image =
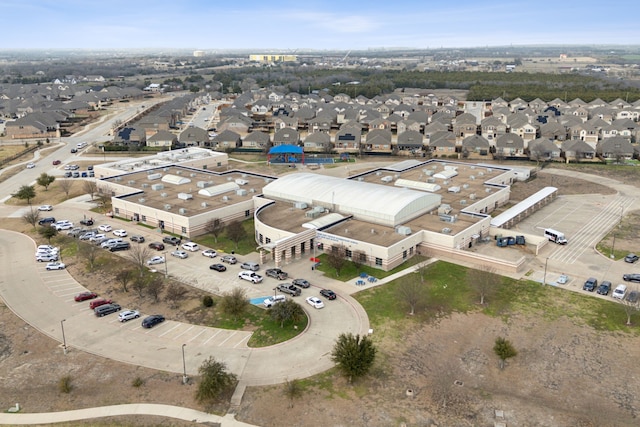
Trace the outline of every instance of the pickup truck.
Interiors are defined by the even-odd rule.
[[[277,285],[276,289],[281,292],[284,293],[288,294],[292,296],[299,296],[301,293],[301,289],[289,283],[285,283]]]
[[[173,236],[167,236],[162,239],[163,244],[164,243],[171,244],[171,245],[176,246],[180,245],[181,241],[182,240],[178,238]]]
[[[288,278],[288,274],[280,269],[278,268],[272,268],[265,271],[266,275],[270,277],[275,278],[279,280],[283,280],[287,278]]]

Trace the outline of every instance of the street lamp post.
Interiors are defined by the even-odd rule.
[[[64,323],[66,319],[62,319],[60,323],[61,325],[62,334],[63,340],[63,351],[65,355],[67,354],[67,350],[65,334],[64,329]]]
[[[546,275],[547,271],[548,257],[545,260],[545,265],[543,279],[543,286],[546,285]]]
[[[185,348],[186,344],[182,344],[182,351],[183,369],[183,384],[187,384],[188,380],[188,379],[186,371],[185,352]]]
[[[167,265],[168,261],[167,252],[163,252],[164,256],[165,274],[165,278],[168,278],[168,267]]]

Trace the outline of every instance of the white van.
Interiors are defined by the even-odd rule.
[[[544,229],[544,234],[547,239],[558,244],[564,245],[568,243],[567,239],[563,233],[553,229]]]
[[[620,300],[624,299],[627,290],[627,286],[623,284],[619,284],[615,289],[612,294],[612,297]]]

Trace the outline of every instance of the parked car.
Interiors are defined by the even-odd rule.
[[[139,235],[132,235],[130,238],[131,241],[134,242],[141,243],[145,242],[145,238],[143,236]]]
[[[180,250],[176,250],[171,252],[171,255],[178,258],[183,259],[189,258],[187,252]]]
[[[268,298],[267,298],[263,301],[263,305],[267,308],[271,308],[274,305],[278,303],[286,300],[286,299],[285,295],[275,295]]]
[[[104,234],[100,233],[101,234],[95,234],[88,239],[91,242],[96,242],[104,239],[108,237]]]
[[[153,257],[147,261],[147,265],[152,265],[161,264],[165,262],[165,258],[161,256],[155,256]]]
[[[301,293],[301,289],[295,286],[290,283],[281,283],[276,286],[276,290],[290,295],[296,297],[294,296],[299,296]]]
[[[214,258],[217,256],[217,252],[215,250],[209,249],[207,249],[202,251],[202,255],[210,258]]]
[[[288,274],[280,269],[278,268],[272,268],[265,271],[266,275],[270,277],[275,278],[279,280],[283,280],[287,278],[288,278]]]
[[[92,309],[94,309],[102,305],[111,304],[113,301],[109,299],[105,299],[101,298],[102,299],[95,299],[90,302],[89,307]]]
[[[40,225],[52,224],[56,222],[56,219],[53,217],[44,217],[39,220],[38,223]]]
[[[600,285],[597,290],[597,293],[601,295],[608,295],[611,290],[612,285],[611,282],[607,281],[603,281]]]
[[[245,262],[240,265],[240,268],[244,270],[254,271],[258,271],[259,269],[259,264],[258,264],[254,262]]]
[[[263,278],[259,275],[255,273],[252,271],[242,271],[237,274],[240,279],[249,281],[255,284],[262,282]]]
[[[146,317],[142,322],[142,327],[147,328],[151,328],[156,325],[165,321],[165,320],[164,316],[157,314]]]
[[[80,224],[87,226],[91,226],[95,223],[94,222],[93,218],[85,218],[81,220],[80,219]]]
[[[618,299],[623,300],[626,295],[627,289],[627,285],[621,284],[619,284],[614,290],[612,294],[612,297]]]
[[[563,274],[558,278],[557,283],[560,284],[565,284],[567,283],[569,279],[567,275]]]
[[[38,211],[51,211],[53,208],[53,206],[51,205],[42,205],[38,207]]]
[[[126,322],[130,320],[139,318],[141,316],[140,315],[139,311],[135,310],[125,310],[118,315],[118,320],[121,322]]]
[[[188,242],[181,245],[182,248],[189,251],[194,252],[199,250],[199,245],[193,242]]]
[[[231,255],[225,255],[221,257],[220,260],[225,263],[232,264],[232,265],[237,263],[237,260],[235,256]]]
[[[635,263],[640,258],[637,254],[631,253],[630,253],[625,256],[624,261],[628,263]]]
[[[319,294],[330,300],[334,300],[338,297],[337,296],[332,290],[326,289],[322,289]]]
[[[623,280],[632,282],[636,282],[640,283],[640,274],[624,274],[623,276]]]
[[[66,268],[66,266],[64,263],[60,262],[49,262],[46,266],[46,270],[50,271],[53,270],[62,270]]]
[[[75,148],[73,148],[69,151],[72,153],[77,153],[78,150]]]
[[[58,261],[58,254],[52,253],[40,253],[36,255],[36,261],[39,262],[53,262]]]
[[[590,291],[588,292],[593,292],[596,288],[598,284],[598,280],[592,277],[586,280],[583,286],[583,290]]]
[[[61,161],[59,160],[54,160],[52,163],[54,166],[62,164],[61,163]]]
[[[640,292],[636,290],[632,290],[627,296],[626,300],[631,303],[636,303],[640,298]]]
[[[93,231],[88,231],[79,235],[79,240],[88,240],[98,234],[97,232]]]
[[[176,246],[180,245],[181,241],[182,240],[174,236],[167,236],[162,239],[163,244],[164,243],[171,244],[171,245]]]
[[[109,246],[109,251],[112,252],[120,251],[125,250],[129,250],[130,248],[130,243],[128,242],[119,242],[121,243],[116,243],[116,244],[110,247]]]
[[[72,176],[72,172],[68,171],[64,173],[64,177],[67,178],[71,178]]]
[[[72,177],[74,178],[78,178],[80,177],[80,173],[76,171],[72,173]]]
[[[113,233],[115,236],[122,237],[126,237],[127,235],[127,231],[123,229],[117,229],[119,230],[114,230]]]
[[[104,316],[121,310],[121,306],[119,304],[115,304],[111,303],[113,304],[105,304],[95,308],[94,312],[97,317],[102,317]]]
[[[153,242],[148,245],[149,248],[160,251],[165,249],[165,246],[161,243],[157,242]]]
[[[308,288],[312,285],[307,280],[303,279],[295,279],[292,281],[293,285],[294,285],[301,288]]]
[[[222,272],[226,271],[226,266],[225,266],[222,264],[213,264],[208,267],[212,270],[219,271],[217,272]]]
[[[59,248],[51,245],[39,245],[37,248],[37,252],[41,252],[43,251],[53,253],[57,253],[59,252]]]
[[[76,295],[73,299],[77,302],[80,302],[97,298],[98,295],[94,292],[91,292],[87,291]]]
[[[307,298],[306,297],[306,302],[310,305],[317,309],[319,309],[324,308],[324,304],[319,298],[312,296]]]
[[[111,226],[108,224],[103,224],[98,227],[99,232],[100,231],[105,232],[110,232],[112,230],[112,226]]]
[[[56,223],[51,225],[55,228],[56,228],[57,231],[67,230],[73,228],[73,223],[69,222],[65,222],[61,223]]]
[[[29,162],[26,166],[27,169],[35,168],[36,167],[35,163],[31,162]]]

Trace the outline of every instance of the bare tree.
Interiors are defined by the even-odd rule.
[[[35,228],[37,223],[39,219],[39,211],[32,208],[28,212],[23,215],[22,219],[27,223],[31,225]],[[50,227],[48,228],[52,228],[56,229],[54,227]]]
[[[330,266],[336,270],[336,276],[339,276],[341,270],[346,262],[346,248],[342,245],[333,245],[327,255],[327,261]]]
[[[497,288],[500,278],[496,273],[496,269],[490,266],[484,266],[479,269],[468,269],[466,277],[467,283],[470,287],[476,291],[480,298],[480,304],[484,306],[485,298],[489,297],[494,294]]]
[[[205,231],[213,236],[216,243],[218,242],[218,236],[222,233],[224,229],[224,225],[219,218],[212,218],[205,223]]]
[[[135,265],[138,270],[140,276],[142,276],[146,269],[146,263],[149,258],[151,258],[151,250],[147,246],[143,245],[137,245],[132,247],[130,251],[128,251],[127,256]]]
[[[132,288],[136,291],[139,297],[141,298],[143,297],[143,293],[147,285],[148,281],[148,279],[146,275],[140,275],[135,278],[135,279],[132,284]]]
[[[627,299],[620,300],[620,303],[627,317],[626,325],[629,326],[632,324],[631,321],[632,316],[636,314],[640,311],[640,300],[633,301],[629,301],[627,297]]]
[[[247,236],[247,233],[242,223],[238,221],[233,221],[226,226],[226,236],[235,243],[235,247],[237,250],[239,242]]]
[[[460,369],[453,361],[449,361],[440,366],[432,366],[429,386],[432,400],[440,412],[455,411],[459,407],[465,403],[465,399],[464,390],[456,384],[457,379],[456,374]]]
[[[162,290],[164,278],[159,275],[152,275],[145,288],[148,295],[152,297],[155,303],[159,302],[159,297]]]
[[[177,308],[179,302],[187,295],[188,291],[184,286],[178,285],[173,283],[167,286],[167,290],[165,296],[165,300],[167,300],[172,308]]]
[[[133,279],[135,275],[134,271],[129,269],[125,269],[118,272],[115,277],[118,282],[122,285],[123,292],[128,292],[128,285]]]
[[[94,199],[94,197],[97,192],[97,185],[95,180],[89,179],[91,180],[85,180],[83,183],[83,190],[86,194],[90,194],[92,202]]]
[[[81,242],[79,245],[79,251],[81,256],[85,259],[87,263],[87,267],[89,271],[93,271],[96,267],[97,261],[101,248],[93,244]]]
[[[365,264],[367,260],[367,256],[365,252],[361,250],[357,250],[352,252],[352,261],[358,270],[359,271],[364,264]]]
[[[410,315],[414,315],[416,311],[425,306],[427,297],[425,285],[421,282],[410,276],[405,276],[400,282],[397,287],[397,294],[400,300],[405,303],[410,307]]]
[[[62,179],[58,181],[59,188],[66,194],[64,195],[68,198],[72,188],[75,182],[69,179]]]

